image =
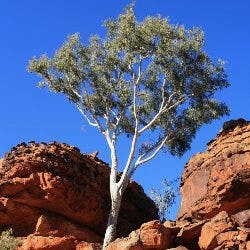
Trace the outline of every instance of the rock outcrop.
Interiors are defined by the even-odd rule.
[[[113,242],[108,246],[108,250],[132,250],[155,249],[159,249],[163,250],[167,248],[172,244],[171,233],[167,228],[158,221],[157,220],[155,221],[151,221],[142,225],[138,230],[134,231],[126,238],[118,239]]]
[[[124,197],[118,225],[118,237],[129,235],[123,238],[118,238],[108,246],[108,250],[222,250],[228,249],[250,250],[250,122],[240,119],[226,122],[217,137],[208,144],[207,150],[192,157],[186,166],[182,176],[181,189],[182,201],[177,220],[161,223],[157,218],[155,206],[145,195],[141,187],[134,182],[130,183]],[[32,142],[27,145],[21,144],[14,148],[0,162],[0,231],[12,226],[16,235],[23,240],[23,244],[18,250],[61,250],[100,250],[109,208],[108,176],[110,170],[106,164],[93,155],[82,155],[78,149],[64,144],[52,143],[48,145],[43,143],[37,144]]]
[[[81,154],[77,148],[64,144],[53,142],[49,144],[31,142],[27,144],[22,143],[13,148],[1,161],[0,198],[0,230],[2,231],[10,227],[14,230],[15,236],[22,237],[23,243],[22,250],[29,249],[63,249],[67,250],[80,249],[100,249],[105,229],[110,205],[109,184],[109,178],[110,168],[103,162],[93,155]],[[131,180],[125,193],[120,213],[117,233],[118,237],[124,236],[147,221],[158,218],[157,210],[154,204],[144,193],[142,187]]]
[[[214,140],[209,143],[206,152],[198,154],[191,158],[184,171],[180,190],[182,197],[182,201],[178,217],[179,220],[191,218],[202,219],[211,218],[219,212],[224,210],[231,215],[243,210],[249,209],[250,199],[250,191],[249,187],[250,183],[250,123],[242,119],[225,122],[223,129]]]
[[[142,225],[139,229],[130,233],[128,237],[117,240],[111,243],[108,250],[116,250],[120,249],[133,250],[147,250],[154,249],[163,250],[167,249],[178,250],[222,250],[229,249],[250,250],[250,123],[242,119],[225,122],[223,128],[214,140],[209,143],[206,152],[198,154],[191,158],[186,166],[182,176],[181,189],[182,201],[178,216],[177,221],[166,221],[163,225],[158,221],[152,221]]]

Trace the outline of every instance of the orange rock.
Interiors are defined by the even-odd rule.
[[[35,236],[31,235],[21,242],[23,242],[22,246],[17,249],[19,250],[75,250],[76,248],[76,241],[74,237],[51,237]]]
[[[172,238],[169,230],[165,227],[159,221],[155,220],[156,221],[151,221],[142,225],[140,229],[137,230],[132,232],[128,237],[118,239],[113,242],[108,246],[108,250],[151,250],[155,249],[160,250],[164,250],[172,246],[173,245],[172,240]]]
[[[187,250],[189,249],[183,246],[177,246],[179,247],[171,248],[165,249],[168,250]]]
[[[75,250],[101,250],[102,246],[101,244],[95,243],[84,242],[77,244],[77,245]]]
[[[16,236],[26,237],[30,234],[34,234],[44,236],[62,237],[65,235],[72,235],[78,240],[82,240],[90,242],[101,242],[104,234],[106,227],[110,204],[109,183],[109,179],[110,167],[96,157],[89,155],[85,155],[80,153],[79,149],[68,145],[55,142],[49,144],[32,142],[28,144],[22,143],[13,148],[2,160],[1,176],[0,183],[0,224],[2,228],[12,227]],[[142,188],[136,183],[131,180],[124,195],[118,223],[117,236],[123,236],[140,227],[143,222],[158,218],[156,206],[145,194]]]
[[[216,236],[217,244],[220,247],[226,249],[226,248],[235,247],[235,248],[241,244],[241,243],[245,243],[247,239],[248,235],[248,233],[243,231],[229,231],[220,234]]]
[[[147,249],[172,249],[181,249],[180,246],[185,249],[200,250],[198,249],[208,250],[241,249],[247,250],[247,244],[246,242],[249,238],[249,233],[246,228],[249,224],[250,184],[250,123],[241,119],[236,121],[231,121],[224,124],[224,128],[213,141],[209,143],[208,148],[205,153],[200,153],[191,158],[183,173],[181,187],[182,201],[177,221],[166,221],[163,226],[167,229],[167,233],[160,233],[161,223],[153,221],[142,225],[140,229],[127,237],[118,239],[111,244],[109,250],[127,249],[125,250],[137,249],[142,250]],[[170,239],[170,246],[163,248],[163,243],[165,239]]]
[[[207,221],[208,220],[204,220],[200,221],[197,221],[186,223],[181,227],[178,233],[177,235],[176,233],[175,241],[177,244],[178,245],[183,245],[191,249],[198,249],[198,243],[199,237],[201,233],[201,230],[203,226]],[[177,225],[184,221],[177,221]]]
[[[238,226],[242,227],[246,227],[250,228],[250,209],[246,210],[244,210],[233,215],[232,218],[236,223]]]
[[[192,157],[186,166],[183,174],[180,191],[182,196],[182,201],[178,216],[178,220],[191,219],[204,219],[211,218],[221,211],[227,211],[230,215],[249,208],[250,200],[250,194],[249,190],[250,182],[250,122],[241,119],[225,123],[224,128],[217,136],[214,140],[209,143],[206,152],[198,154]]]
[[[124,238],[118,238],[108,246],[108,250],[189,250],[220,250],[229,249],[250,250],[249,208],[250,200],[250,124],[242,119],[224,124],[224,128],[213,141],[209,143],[207,151],[191,158],[183,173],[181,186],[182,202],[177,221],[167,221],[163,224],[156,220],[142,223],[157,218],[155,206],[145,195],[141,187],[134,182],[130,183],[123,199],[122,208],[118,222],[118,236],[128,236]],[[100,250],[110,204],[108,187],[109,183],[109,167],[94,155],[83,155],[76,148],[54,142],[48,145],[44,143],[37,144],[33,142],[27,145],[22,143],[5,156],[2,162],[0,185],[0,225],[3,230],[11,226],[14,230],[15,236],[21,237],[24,244],[19,250],[45,250],[49,249],[82,250]]]
[[[157,221],[151,221],[142,225],[140,229],[140,240],[142,244],[145,249],[149,248],[152,249],[164,249],[169,248],[172,244],[172,238],[169,230],[160,223],[160,221],[155,220]]]
[[[13,228],[16,236],[21,236],[19,237],[27,236],[35,231],[36,224],[39,217],[40,211],[36,208],[32,208],[24,204],[17,202],[14,199],[2,197],[0,199],[0,224],[3,229],[11,227]]]
[[[85,241],[102,242],[102,238],[97,234],[90,230],[86,227],[78,225],[69,221],[65,218],[54,214],[48,214],[46,215],[41,215],[38,220],[37,223],[36,228],[35,235],[48,236],[53,236],[62,237],[65,235],[74,235],[75,238],[79,241]]]
[[[250,250],[250,241],[247,241],[246,244],[246,250]]]
[[[233,229],[234,225],[227,213],[224,211],[222,211],[214,217],[202,227],[201,233],[198,244],[199,244],[200,248],[206,250],[211,250],[218,246],[218,241],[217,236],[222,233]]]
[[[114,241],[108,246],[107,250],[122,250],[120,249],[127,250],[143,250],[144,248],[140,240],[140,231],[138,230],[131,232],[128,237],[124,238],[119,238]]]
[[[0,168],[1,170],[2,166],[3,159],[0,159]]]

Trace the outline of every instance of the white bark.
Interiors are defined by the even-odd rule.
[[[113,183],[113,185],[110,185],[111,199],[111,207],[108,220],[107,226],[104,238],[103,245],[103,250],[106,250],[109,243],[111,243],[115,238],[117,223],[117,221],[121,204],[122,196],[122,192],[121,194],[120,190],[116,184],[117,183]]]

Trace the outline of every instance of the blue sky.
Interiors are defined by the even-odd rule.
[[[84,42],[92,34],[105,34],[101,22],[110,17],[116,17],[130,1],[122,1],[108,0],[104,1],[60,0],[21,0],[3,0],[0,4],[0,25],[1,29],[0,50],[1,65],[0,70],[0,82],[1,86],[0,97],[0,112],[1,116],[0,131],[0,158],[13,146],[22,141],[34,140],[47,142],[54,140],[71,144],[79,147],[82,152],[92,152],[99,149],[101,159],[109,162],[109,152],[104,139],[95,129],[88,126],[83,119],[77,109],[62,96],[53,94],[46,90],[40,90],[35,86],[39,79],[34,75],[27,73],[28,60],[45,52],[51,55],[63,42],[70,33],[79,32]],[[188,28],[195,26],[201,27],[204,31],[206,36],[206,50],[213,59],[223,58],[227,62],[226,67],[231,87],[218,94],[218,98],[228,104],[231,110],[231,115],[209,125],[205,125],[197,134],[191,149],[181,159],[164,154],[160,154],[157,158],[139,169],[133,178],[144,187],[146,193],[152,187],[159,187],[160,181],[164,178],[173,179],[180,176],[184,165],[193,154],[205,150],[207,142],[213,138],[221,128],[224,121],[241,117],[250,120],[250,85],[249,81],[250,63],[250,2],[246,0],[235,1],[231,0],[190,1],[184,0],[137,0],[135,9],[139,20],[148,15],[156,15],[169,16],[172,23],[184,24]],[[171,209],[170,217],[174,218],[178,208],[180,200],[179,198],[176,205]],[[122,145],[119,150],[121,157],[125,157],[125,150]]]

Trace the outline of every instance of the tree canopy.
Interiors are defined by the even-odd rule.
[[[64,93],[70,101],[74,102],[92,125],[98,126],[100,130],[105,131],[108,127],[110,132],[118,135],[125,132],[128,136],[133,136],[136,120],[134,114],[136,103],[137,126],[142,128],[137,131],[141,133],[147,126],[155,135],[142,145],[139,151],[145,153],[159,144],[167,136],[168,138],[164,144],[171,154],[181,155],[190,147],[190,143],[196,132],[203,123],[207,123],[228,113],[228,109],[226,105],[213,99],[216,91],[229,86],[222,61],[214,63],[204,51],[204,34],[199,28],[188,30],[179,25],[171,25],[167,19],[160,16],[146,18],[141,22],[137,21],[132,7],[131,6],[115,20],[109,19],[103,24],[107,29],[107,36],[103,40],[97,35],[90,37],[88,45],[81,44],[79,34],[72,34],[57,52],[52,59],[44,55],[38,59],[34,58],[30,61],[29,70],[38,73],[43,79],[39,86],[48,86],[51,91]],[[135,102],[132,95],[136,91]],[[162,110],[161,114],[154,118]]]

